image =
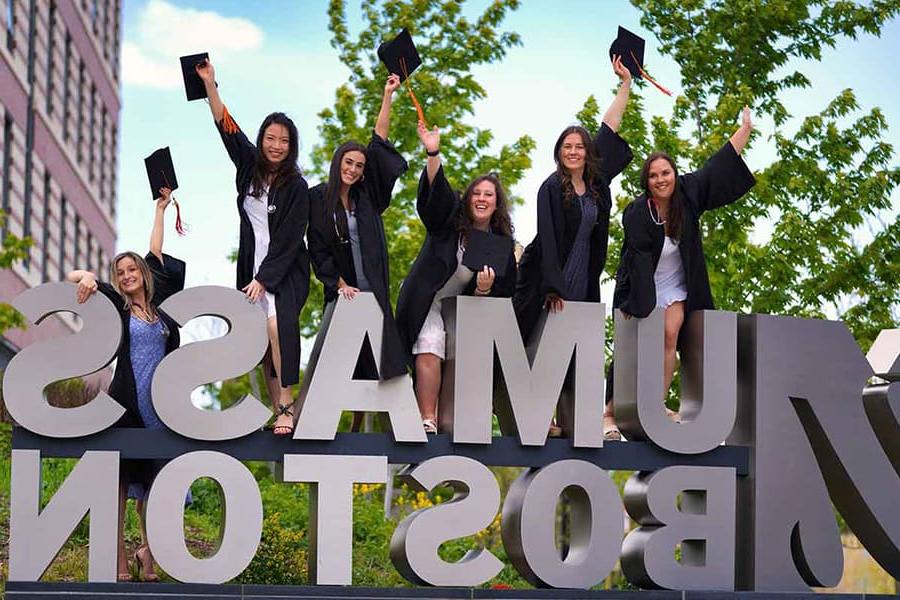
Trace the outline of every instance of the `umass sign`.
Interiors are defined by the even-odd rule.
[[[19,425],[13,435],[9,561],[9,582],[37,582],[82,517],[90,514],[89,582],[115,582],[118,468],[121,459],[161,459],[169,461],[156,478],[147,501],[147,534],[154,558],[167,573],[183,583],[223,583],[237,576],[252,561],[261,537],[263,508],[256,482],[241,460],[273,460],[283,484],[311,483],[309,572],[312,584],[351,584],[353,483],[385,483],[391,464],[405,464],[399,475],[417,490],[452,486],[453,500],[409,514],[394,531],[389,554],[395,568],[412,583],[434,586],[478,586],[498,575],[503,563],[487,549],[474,549],[457,562],[444,561],[437,552],[442,543],[482,531],[502,509],[501,536],[512,565],[529,581],[539,587],[590,588],[603,580],[619,559],[626,578],[638,587],[689,590],[795,591],[838,584],[843,570],[842,548],[833,505],[883,569],[900,579],[900,387],[899,330],[883,331],[866,360],[844,323],[707,310],[692,314],[683,333],[681,424],[668,420],[663,405],[663,314],[615,322],[615,414],[628,442],[603,442],[601,431],[604,391],[604,305],[568,302],[564,312],[545,316],[527,346],[520,338],[509,300],[459,297],[443,302],[449,342],[439,413],[442,434],[425,439],[410,379],[403,377],[384,382],[352,379],[365,339],[379,356],[382,313],[370,293],[329,307],[307,367],[293,440],[259,432],[272,413],[251,395],[222,412],[196,409],[189,396],[197,386],[250,372],[266,350],[264,315],[237,291],[219,287],[194,287],[167,299],[162,308],[182,325],[203,314],[222,318],[230,328],[223,337],[185,345],[162,359],[152,382],[153,407],[170,431],[110,428],[125,410],[102,391],[83,407],[61,409],[48,404],[42,390],[52,382],[97,371],[111,362],[119,343],[121,322],[114,307],[101,294],[78,306],[71,284],[46,284],[21,294],[13,303],[33,324],[60,311],[78,313],[84,326],[75,334],[26,347],[9,364],[2,386],[8,410]],[[184,497],[193,482],[202,476],[216,480],[222,489],[225,508],[221,543],[214,555],[200,559],[188,552],[183,535]],[[78,457],[78,464],[42,511],[40,505],[42,456]],[[391,434],[336,434],[339,418],[345,410],[383,413]],[[555,545],[557,505],[562,494],[570,500],[570,541],[565,555]],[[488,466],[525,466],[502,502],[499,485]],[[634,470],[620,497],[609,470]],[[547,440],[548,425],[555,413],[564,431],[564,438]],[[639,524],[622,540],[623,509]],[[497,414],[503,435],[492,438],[492,415]]]

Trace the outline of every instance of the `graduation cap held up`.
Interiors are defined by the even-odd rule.
[[[489,266],[494,270],[497,277],[505,276],[507,266],[514,242],[512,238],[482,231],[472,228],[468,233],[468,239],[462,262],[465,266],[476,272],[481,271],[484,266]]]
[[[420,66],[422,62],[408,30],[404,28],[394,39],[381,44],[377,50],[377,55],[387,68],[389,73],[399,75],[401,83],[406,82],[408,93],[416,109],[419,120],[426,124],[424,112],[412,89],[409,79],[410,75]]]
[[[610,60],[615,55],[621,56],[623,65],[628,69],[635,79],[645,79],[666,95],[672,96],[672,92],[655,81],[643,68],[645,40],[639,36],[619,25],[617,37],[613,42],[609,50]]]
[[[155,151],[149,156],[145,158],[145,165],[151,190],[151,197],[155,202],[161,195],[159,190],[165,187],[173,191],[179,188],[169,147],[164,147]],[[186,234],[182,223],[179,206],[173,196],[172,201],[176,208],[176,220],[175,227],[180,236]]]
[[[187,100],[190,101],[206,98],[207,94],[204,82],[196,72],[195,67],[206,62],[210,56],[205,52],[203,53],[185,56],[180,57],[181,68],[183,77]]]

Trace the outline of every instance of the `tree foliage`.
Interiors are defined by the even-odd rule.
[[[0,269],[8,269],[17,261],[24,260],[28,255],[28,251],[32,244],[31,237],[19,238],[7,232],[0,246]],[[0,336],[9,329],[22,327],[26,324],[22,315],[9,304],[0,302]],[[5,214],[0,210],[0,224],[6,219]]]
[[[861,110],[850,88],[814,109],[819,111],[801,118],[790,114],[782,100],[786,91],[812,87],[806,74],[790,66],[822,58],[822,52],[842,37],[855,38],[862,33],[879,34],[884,23],[900,11],[900,0],[881,0],[863,4],[848,1],[804,0],[765,3],[758,0],[631,0],[642,13],[641,23],[661,41],[660,50],[671,55],[681,68],[682,90],[668,118],[645,116],[640,93],[634,93],[620,131],[638,156],[625,173],[618,209],[640,191],[638,181],[642,158],[655,148],[675,156],[682,171],[696,169],[724,143],[737,127],[739,110],[745,103],[752,107],[757,124],[770,117],[776,129],[767,141],[754,134],[750,147],[766,145],[759,154],[774,153],[774,160],[757,171],[757,186],[740,202],[704,216],[702,224],[706,256],[715,300],[722,309],[813,317],[838,317],[847,322],[865,349],[880,329],[896,325],[900,301],[900,225],[891,199],[900,183],[900,169],[893,160],[893,148],[883,140],[888,126],[879,108]],[[611,278],[617,266],[621,228],[614,223],[607,272]],[[596,102],[589,98],[579,118],[588,124],[597,118]]]
[[[378,46],[407,27],[412,35],[424,63],[410,78],[416,94],[423,106],[429,125],[437,125],[441,131],[441,153],[447,177],[455,187],[462,188],[476,175],[496,171],[507,188],[519,181],[531,164],[530,154],[535,144],[529,136],[523,136],[492,151],[494,136],[490,130],[478,128],[468,122],[477,101],[486,97],[486,92],[471,73],[473,66],[502,61],[508,49],[521,43],[518,33],[499,31],[508,12],[517,8],[519,0],[494,0],[474,21],[463,15],[463,3],[456,0],[362,0],[360,12],[364,22],[358,33],[352,35],[348,21],[346,0],[332,0],[328,9],[331,43],[350,72],[349,80],[335,91],[334,106],[320,111],[319,141],[313,148],[311,173],[324,181],[334,150],[346,140],[368,141],[380,106],[387,71],[379,62],[376,53]],[[390,139],[409,162],[409,171],[397,184],[390,209],[384,215],[390,258],[391,292],[394,299],[423,241],[424,231],[415,212],[415,192],[425,157],[416,133],[417,114],[403,87],[396,95],[391,116]],[[314,284],[300,321],[304,335],[313,334],[322,310],[322,288]]]

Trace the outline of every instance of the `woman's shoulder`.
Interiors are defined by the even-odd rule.
[[[644,214],[641,207],[646,207],[647,201],[646,197],[643,194],[634,198],[627,204],[623,210],[623,223],[630,222],[634,222],[640,219]]]
[[[327,182],[323,181],[309,188],[309,196],[311,202],[316,201],[323,201],[327,187]]]

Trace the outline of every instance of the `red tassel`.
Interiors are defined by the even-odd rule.
[[[222,127],[224,132],[231,135],[236,134],[240,129],[235,121],[228,111],[227,107],[223,106],[223,112]]]
[[[629,52],[636,65],[638,66],[638,69],[642,76],[663,93],[669,96],[674,95],[671,91],[661,85],[652,78],[640,65],[640,63],[635,56],[633,52]]]
[[[180,206],[177,201],[173,197],[172,201],[174,205],[176,210],[176,214],[175,229],[178,235],[182,236],[186,235],[187,230],[186,230],[181,217]]]
[[[401,56],[400,61],[401,68],[407,87],[408,93],[416,109],[418,117],[418,120],[425,124],[427,129],[428,125],[423,110],[412,89],[409,78],[409,74],[407,70],[405,59]]]

